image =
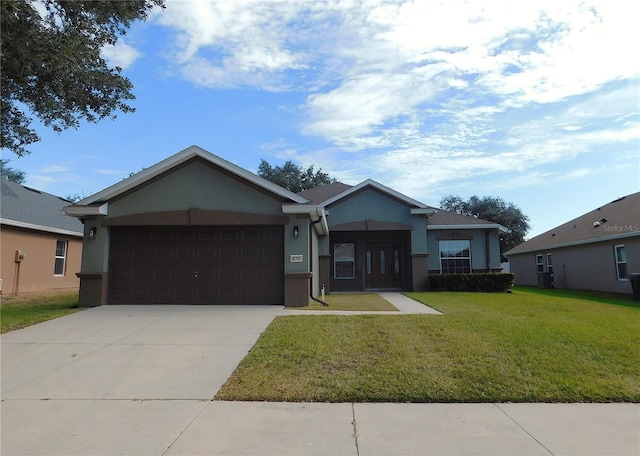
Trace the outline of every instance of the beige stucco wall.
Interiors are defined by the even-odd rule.
[[[2,295],[9,295],[17,293],[44,292],[79,289],[79,282],[76,273],[80,271],[82,248],[82,239],[78,237],[21,229],[3,225],[0,232],[0,247],[1,251],[0,274],[2,281]],[[54,266],[57,240],[68,240],[67,258],[64,276],[54,276]],[[27,257],[19,264],[15,262],[15,250],[21,250]]]
[[[550,253],[552,257],[555,288],[584,289],[631,294],[632,290],[628,280],[617,280],[616,267],[614,252],[614,245],[624,245],[627,258],[627,269],[629,273],[640,272],[640,237],[637,236],[570,247],[551,249],[535,252],[510,256],[511,271],[515,274],[515,285],[522,285],[537,286],[536,255],[542,254],[545,272],[547,271],[546,260],[546,254]]]

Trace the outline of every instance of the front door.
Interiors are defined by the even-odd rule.
[[[366,284],[368,289],[382,289],[397,288],[401,287],[401,268],[402,262],[400,257],[401,253],[400,244],[396,243],[374,243],[366,245]]]

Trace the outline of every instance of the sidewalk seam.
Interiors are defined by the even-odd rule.
[[[353,434],[356,452],[356,456],[360,456],[358,441],[357,430],[357,426],[355,414],[355,405],[356,404],[352,403],[352,418]]]
[[[171,442],[167,447],[159,456],[164,456],[171,448],[175,444],[177,440],[181,438],[186,431],[202,414],[211,404],[215,400],[211,399],[207,401],[207,403],[196,415],[184,428]]]
[[[555,456],[553,452],[550,450],[541,442],[529,432],[513,418],[504,410],[500,407],[498,403],[493,403],[494,407],[495,406],[512,421],[521,429],[528,435],[533,439],[543,448],[547,451],[550,455]]]

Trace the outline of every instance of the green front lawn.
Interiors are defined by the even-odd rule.
[[[277,317],[215,398],[224,400],[372,402],[640,402],[640,308],[624,296],[612,298],[609,304],[606,296],[581,295],[574,293],[518,289],[510,294],[455,293],[412,293],[411,296],[443,312],[442,316],[425,315],[303,316]]]
[[[338,311],[397,311],[398,309],[379,295],[381,294],[375,293],[339,294],[327,294],[324,301],[330,306],[325,306],[315,301],[311,301],[309,306],[296,308],[296,310],[315,310]]]
[[[12,296],[2,297],[0,308],[0,332],[3,333],[22,328],[66,315],[78,311],[78,291],[73,292],[68,292],[48,294],[24,294],[16,297]]]

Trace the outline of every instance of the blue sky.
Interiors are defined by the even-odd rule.
[[[305,167],[312,165],[353,186],[369,177],[434,207],[445,194],[498,196],[519,206],[531,218],[531,237],[624,195],[640,191],[640,61],[638,57],[640,4],[628,1],[457,1],[437,2],[429,0],[403,1],[167,1],[166,10],[154,12],[146,22],[135,24],[116,46],[102,51],[107,60],[122,67],[134,85],[136,113],[58,133],[39,127],[42,139],[25,158],[3,151],[11,166],[26,171],[27,185],[62,196],[77,194],[87,196],[194,144],[254,172],[263,158],[275,166],[289,159]]]

